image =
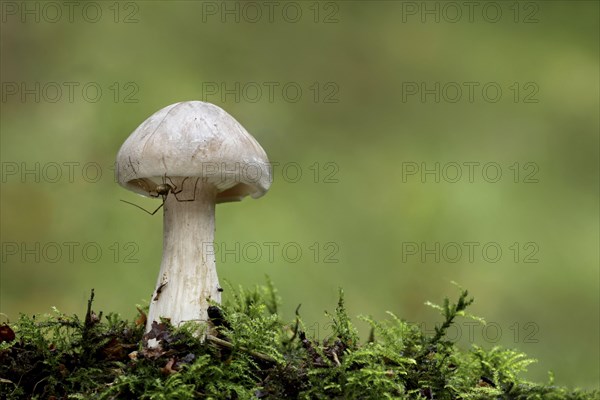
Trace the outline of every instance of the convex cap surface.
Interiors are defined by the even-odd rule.
[[[266,153],[258,143],[233,117],[219,107],[209,103],[198,101],[187,101],[170,105],[156,112],[141,124],[128,138],[121,147],[117,156],[117,177],[119,184],[132,191],[150,197],[157,197],[156,186],[165,182],[165,177],[198,178],[214,185],[218,191],[216,202],[237,201],[248,195],[257,198],[266,193],[272,182],[271,170]]]

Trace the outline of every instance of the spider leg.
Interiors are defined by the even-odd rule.
[[[124,200],[121,199],[120,201],[134,206],[138,208],[151,215],[155,215],[158,210],[164,206],[164,200],[161,204],[161,205],[152,212],[151,212],[140,206],[131,202]],[[157,195],[156,197],[158,197]]]
[[[177,191],[178,187],[173,181],[170,177],[166,176],[166,178],[170,181],[172,189],[172,193],[175,195],[181,193],[184,189],[185,181],[190,178],[189,177],[185,177],[181,182],[181,188],[178,190]]]
[[[195,182],[194,189],[194,194],[193,198],[189,199],[180,199],[176,196],[182,191],[183,191],[183,182],[189,178],[190,177],[186,177],[182,182],[182,189],[176,192],[174,191],[172,192],[178,202],[184,202],[195,201],[196,191],[198,182],[200,178],[200,177],[197,178]]]
[[[177,186],[170,177],[165,174],[163,178],[163,183],[166,183],[167,178],[168,179],[172,187],[176,189],[177,187]]]

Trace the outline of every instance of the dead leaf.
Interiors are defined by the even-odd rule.
[[[166,352],[163,347],[162,343],[169,343],[172,339],[171,334],[168,328],[168,325],[164,323],[158,323],[154,321],[151,326],[151,330],[143,336],[143,348],[141,352],[142,355],[147,358],[154,359],[164,355]]]
[[[138,318],[135,321],[136,326],[145,326],[147,321],[147,316],[146,314],[141,308],[137,307],[136,308],[139,313],[139,314]]]
[[[65,378],[69,375],[69,371],[68,370],[64,364],[59,364],[58,366],[58,370],[63,378]]]
[[[7,324],[3,324],[1,325],[0,326],[0,343],[5,342],[12,342],[15,338],[15,334],[13,330]]]
[[[118,339],[113,337],[104,347],[102,351],[107,360],[119,360],[124,358],[126,353],[124,348]]]
[[[169,375],[177,373],[177,372],[173,367],[175,364],[175,358],[173,357],[171,358],[170,358],[166,365],[162,368],[160,369],[161,373],[165,375]]]

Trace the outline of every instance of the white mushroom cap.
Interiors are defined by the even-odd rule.
[[[238,201],[248,195],[257,198],[266,193],[272,182],[271,171],[266,153],[258,143],[234,118],[222,109],[212,104],[199,101],[187,101],[170,105],[156,112],[141,124],[128,138],[121,147],[117,156],[117,177],[119,184],[130,190],[149,197],[157,197],[156,186],[165,182],[165,177],[194,178],[201,178],[203,182],[212,183],[217,189],[216,202]]]

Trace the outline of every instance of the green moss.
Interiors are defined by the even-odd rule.
[[[194,335],[196,327],[190,325],[175,329],[165,321],[154,324],[152,331],[144,336],[144,314],[141,309],[137,321],[127,322],[114,314],[103,316],[92,311],[93,291],[84,320],[55,311],[41,318],[21,316],[17,322],[1,327],[0,336],[0,397],[10,399],[89,399],[257,399],[297,398],[302,399],[596,399],[600,394],[523,381],[519,376],[533,360],[516,351],[496,347],[488,350],[475,346],[464,352],[444,337],[458,316],[473,318],[464,312],[473,301],[462,289],[456,304],[446,299],[441,306],[429,304],[441,312],[443,320],[433,335],[424,334],[416,325],[404,321],[390,313],[390,318],[383,321],[362,317],[371,327],[371,335],[365,343],[361,341],[344,307],[344,299],[341,291],[335,312],[329,316],[333,327],[332,335],[321,342],[307,337],[297,309],[296,321],[285,324],[278,315],[279,297],[270,281],[266,286],[249,290],[229,288],[231,301],[220,308],[215,306],[209,311],[214,326],[207,340],[201,341]],[[160,343],[156,348],[148,348],[149,338]]]

